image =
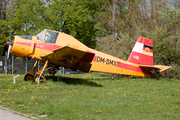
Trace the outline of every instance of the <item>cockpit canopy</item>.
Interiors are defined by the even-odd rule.
[[[36,36],[40,41],[41,39],[41,42],[47,43],[51,43],[55,44],[58,36],[59,34],[59,32],[52,31],[48,30],[44,30],[37,35]]]

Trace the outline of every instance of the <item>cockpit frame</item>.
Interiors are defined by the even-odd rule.
[[[55,44],[58,36],[59,34],[59,32],[54,31],[45,29],[38,34],[36,36],[40,41],[44,43],[48,43]]]

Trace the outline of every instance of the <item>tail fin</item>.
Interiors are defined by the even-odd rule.
[[[137,64],[148,65],[153,65],[153,41],[149,39],[143,37],[139,37],[129,57],[127,61],[130,62]]]

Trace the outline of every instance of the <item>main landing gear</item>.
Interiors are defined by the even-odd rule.
[[[31,70],[25,75],[24,79],[25,81],[29,81],[34,80],[32,81],[38,84],[42,83],[43,81],[47,81],[46,80],[43,74],[44,72],[44,71],[48,70],[50,74],[54,76],[55,72],[56,74],[55,69],[51,69],[56,66],[57,65],[55,65],[48,67],[47,68],[48,64],[48,60],[46,61],[45,62],[45,63],[42,70],[39,70],[39,71],[35,73],[34,69],[35,70],[37,68],[38,64],[38,60],[37,60],[34,65],[32,69],[33,70]]]

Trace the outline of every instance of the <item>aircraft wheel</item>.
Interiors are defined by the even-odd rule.
[[[39,75],[38,74],[33,77],[33,82],[34,82],[38,84]],[[40,77],[39,83],[41,83],[45,80],[44,79],[43,77]]]
[[[29,74],[26,74],[24,78],[25,81],[29,81],[33,80],[33,76]]]

